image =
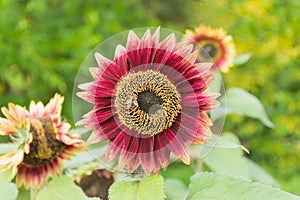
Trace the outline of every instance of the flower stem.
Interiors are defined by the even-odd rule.
[[[30,188],[30,200],[36,200],[37,192],[38,194],[38,189],[36,188]]]
[[[202,172],[203,170],[203,161],[201,160],[197,160],[196,163],[195,171],[198,172]]]

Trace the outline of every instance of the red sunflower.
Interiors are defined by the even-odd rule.
[[[155,171],[159,173],[160,167],[166,169],[169,163],[171,152],[181,159],[185,164],[189,164],[190,160],[187,150],[187,145],[191,143],[204,143],[209,134],[211,122],[206,112],[218,104],[215,100],[216,95],[205,92],[213,78],[212,64],[203,63],[195,63],[197,52],[192,53],[194,47],[185,43],[176,44],[175,34],[168,35],[163,41],[159,42],[160,32],[159,28],[152,34],[148,29],[141,39],[132,31],[129,32],[126,47],[117,45],[113,61],[96,52],[95,56],[98,66],[89,69],[95,81],[79,85],[83,92],[76,93],[80,97],[94,105],[93,109],[88,113],[77,124],[93,129],[89,142],[94,143],[109,139],[109,145],[106,155],[107,162],[119,158],[118,165],[120,170],[126,166],[128,171],[132,173],[140,166],[147,175]]]
[[[77,135],[70,134],[66,134],[71,126],[67,122],[62,122],[60,114],[64,98],[57,94],[56,94],[45,107],[42,102],[36,103],[32,101],[28,112],[24,107],[10,103],[7,108],[3,107],[2,112],[6,118],[0,118],[0,134],[10,136],[11,141],[16,144],[17,149],[10,153],[0,156],[0,170],[4,171],[5,170],[13,169],[13,174],[16,174],[16,183],[19,188],[23,183],[26,188],[37,188],[41,187],[43,183],[47,181],[48,177],[54,177],[59,173],[61,173],[64,159],[68,159],[75,154],[76,151],[80,151],[84,149],[83,143],[82,142]]]
[[[199,51],[197,61],[202,62],[206,62],[212,59],[215,63],[219,70],[223,72],[227,72],[229,68],[233,65],[233,61],[235,54],[235,50],[233,41],[231,36],[226,34],[226,32],[221,28],[217,29],[213,29],[204,25],[199,25],[194,31],[190,30],[186,30],[186,38],[188,42],[194,44],[194,49]]]

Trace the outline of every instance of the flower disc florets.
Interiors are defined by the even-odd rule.
[[[181,108],[180,101],[180,95],[177,91],[175,86],[163,74],[150,70],[146,70],[148,71],[129,74],[123,77],[119,83],[116,90],[116,97],[115,102],[117,111],[121,122],[130,128],[135,130],[140,134],[144,134],[155,135],[172,126],[173,123],[180,112]]]

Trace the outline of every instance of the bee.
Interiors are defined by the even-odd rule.
[[[136,98],[130,97],[132,98],[129,98],[126,102],[127,108],[129,109],[133,107],[134,106],[138,107],[138,103]]]

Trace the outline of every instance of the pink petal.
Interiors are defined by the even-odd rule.
[[[94,54],[97,63],[100,68],[104,68],[104,69],[108,67],[113,64],[113,61],[112,61],[107,58],[103,56],[99,53],[96,52],[95,55]]]
[[[164,134],[162,133],[160,134],[155,135],[155,148],[154,146],[155,151],[154,154],[156,162],[165,170],[167,169],[169,163],[170,153],[169,149],[167,147],[163,137],[161,137],[161,134]],[[157,168],[160,166],[156,166],[156,171],[160,170]]]
[[[114,60],[124,55],[125,53],[126,55],[126,48],[120,44],[118,45],[117,46],[115,50],[114,56]]]
[[[101,74],[99,68],[100,67],[90,67],[89,69],[90,73],[93,77],[94,79],[98,79],[99,78]]]
[[[136,170],[141,164],[141,161],[138,154],[135,155],[135,156],[130,162],[127,166],[128,167],[128,171],[129,173],[133,173],[135,169]]]
[[[99,111],[95,112],[94,111],[87,113],[89,115],[84,115],[84,118],[86,119],[81,120],[75,124],[78,126],[85,125],[90,125],[99,124],[109,119],[113,116],[113,113],[111,109],[109,108],[107,109],[103,109]]]
[[[147,29],[147,30],[143,36],[139,44],[139,48],[138,46],[140,59],[139,61],[139,65],[141,65],[145,64],[150,63],[150,58],[152,49],[151,38],[151,33],[149,29]]]
[[[141,165],[144,171],[148,176],[152,172],[154,168],[155,170],[154,153],[153,154],[154,146],[154,137],[152,136],[153,137],[144,138],[140,138],[139,151],[139,157],[141,161]]]
[[[193,65],[197,68],[197,71],[198,69],[200,75],[201,75],[208,72],[209,71],[214,71],[215,66],[214,63],[207,63],[201,62],[203,63],[197,63]]]
[[[76,95],[82,99],[90,103],[94,103],[95,102],[95,98],[86,92],[77,92]]]
[[[119,171],[124,168],[124,167],[129,160],[128,159],[127,154],[130,154],[130,152],[128,152],[128,148],[130,148],[130,142],[132,137],[129,135],[125,134],[123,138],[123,144],[121,148],[120,159],[119,158],[118,169]]]
[[[125,72],[122,72],[122,67],[119,66],[114,62],[105,57],[98,53],[95,53],[95,58],[97,62],[99,67],[99,71],[98,74],[102,76],[104,76],[109,79],[116,81],[118,81],[123,74]]]
[[[192,44],[186,45],[186,43],[181,43],[184,45],[178,44],[176,45],[176,49],[177,48],[175,52],[173,53],[176,54],[182,57],[183,58],[185,58],[192,53],[193,49],[193,45]]]
[[[16,126],[24,125],[26,121],[26,110],[20,106],[9,103],[8,105],[8,109],[4,107],[1,108],[1,110],[4,116]]]
[[[72,145],[74,142],[73,138],[69,137],[69,135],[65,134],[59,134],[59,140],[63,142],[64,144],[68,145]]]
[[[170,129],[166,129],[164,133],[165,133],[164,135],[165,139],[168,143],[168,147],[172,153],[173,152],[177,157],[179,157],[182,161],[183,162],[188,165],[190,164],[190,159],[188,154],[185,148],[185,145],[183,141],[179,136],[174,134]]]
[[[191,63],[189,64],[194,64],[197,58],[198,54],[198,52],[196,51],[192,52],[194,53],[189,54],[186,58],[187,62]]]
[[[36,118],[41,117],[44,115],[45,109],[45,108],[42,102],[37,102],[36,105],[34,101],[31,101],[29,109],[29,114],[30,116],[28,117],[32,118]]]
[[[17,130],[14,124],[9,120],[4,118],[0,118],[0,135],[2,135],[15,134]]]
[[[156,46],[158,47],[154,50],[153,51],[153,55],[152,62],[155,63],[161,64],[165,64],[166,62],[169,58],[172,53],[173,50],[176,44],[176,39],[174,34],[171,34]],[[170,66],[169,64],[168,66]]]
[[[157,48],[160,49],[165,50],[171,52],[172,52],[176,45],[176,38],[174,33],[173,33],[169,35],[163,40],[163,41],[159,43]]]
[[[25,182],[25,176],[26,172],[25,171],[25,167],[24,165],[20,165],[18,168],[18,172],[16,176],[16,184],[18,188],[22,186],[21,185]]]
[[[150,29],[147,29],[140,41],[139,45],[139,49],[142,48],[142,49],[145,48],[149,48],[153,47],[151,45],[151,33]]]
[[[45,106],[45,110],[44,115],[56,115],[61,113],[62,106],[63,100],[64,102],[64,97],[60,96],[59,94],[55,94],[55,96],[51,99],[50,99],[49,103]]]
[[[118,78],[121,79],[122,76],[125,76],[131,67],[128,62],[128,56],[127,51],[123,46],[119,45],[118,45],[116,49],[114,61],[119,68],[118,70],[120,71]]]
[[[159,42],[160,36],[160,25],[155,31],[152,36],[152,40],[151,41],[152,45],[151,45],[154,49],[156,47]]]
[[[120,154],[124,144],[123,145],[125,136],[126,138],[126,133],[124,132],[122,132],[110,143],[106,153],[106,158],[107,162],[110,162],[117,158]]]
[[[82,90],[87,90],[95,84],[97,83],[94,81],[93,82],[83,83],[84,84],[79,84],[77,87]]]
[[[126,47],[127,51],[132,51],[137,50],[140,41],[138,37],[135,33],[135,32],[130,30],[128,34],[128,37]]]

